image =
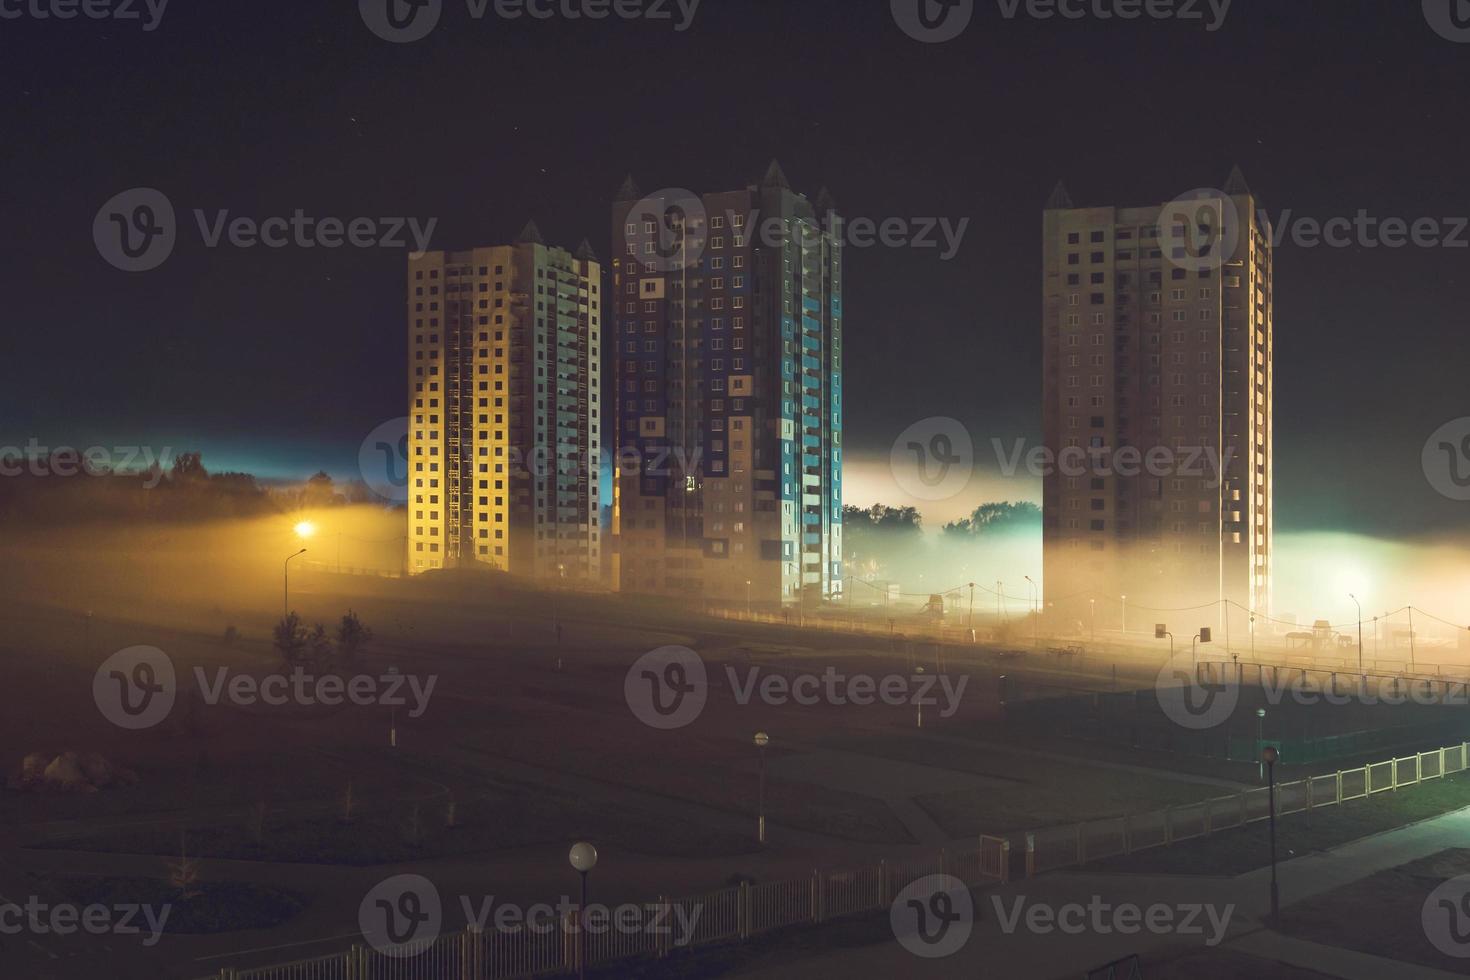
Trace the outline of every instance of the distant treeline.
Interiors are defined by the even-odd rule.
[[[303,484],[286,487],[263,486],[253,475],[238,472],[208,473],[198,452],[177,454],[168,470],[155,463],[142,470],[118,470],[100,460],[88,460],[75,451],[60,450],[41,456],[0,456],[0,523],[15,527],[71,525],[93,521],[193,521],[251,517],[287,512],[305,507],[317,508],[379,501],[366,485],[356,480],[338,489],[329,475],[320,471]]]

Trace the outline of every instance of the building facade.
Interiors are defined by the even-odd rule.
[[[409,432],[408,566],[412,572],[480,564],[536,579],[595,580],[602,576],[599,500],[602,270],[586,242],[575,253],[545,245],[532,223],[512,245],[426,253],[408,260]]]
[[[1127,606],[1164,609],[1229,602],[1249,610],[1269,611],[1272,556],[1273,261],[1271,228],[1237,168],[1221,189],[1191,192],[1160,206],[1076,208],[1059,185],[1043,215],[1043,419],[1049,466],[1043,477],[1045,595],[1047,606],[1061,621],[1093,621],[1137,630],[1156,620],[1141,610],[1129,619]],[[1203,611],[1202,623],[1218,621]]]
[[[629,177],[612,207],[611,316],[614,366],[609,394],[616,400],[617,461],[613,523],[615,577],[623,591],[770,605],[815,604],[842,591],[842,256],[840,220],[824,192],[814,203],[792,190],[774,161],[761,181],[741,189],[700,195],[678,190],[643,197]]]

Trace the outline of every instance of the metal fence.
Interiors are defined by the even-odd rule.
[[[1024,833],[1025,874],[1030,875],[1179,842],[1270,818],[1269,788],[1260,787],[1185,805]],[[1466,770],[1470,765],[1470,743],[1463,743],[1332,773],[1275,784],[1277,816],[1312,810],[1397,790]]]
[[[974,848],[843,871],[814,871],[804,878],[739,885],[684,899],[658,898],[654,923],[694,922],[693,932],[679,945],[671,931],[650,928],[589,930],[580,938],[576,913],[563,917],[559,928],[484,931],[474,928],[385,952],[358,944],[342,953],[277,966],[249,969],[227,968],[203,980],[505,980],[575,973],[583,956],[588,968],[639,959],[662,958],[679,949],[746,940],[753,935],[884,910],[905,886],[930,874],[948,874],[972,886],[1009,880],[1010,841],[986,835]]]

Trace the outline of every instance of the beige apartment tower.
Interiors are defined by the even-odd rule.
[[[1043,215],[1043,419],[1048,462],[1043,474],[1045,596],[1048,611],[1062,625],[1093,622],[1101,628],[1145,629],[1172,618],[1191,626],[1221,622],[1228,602],[1238,623],[1252,610],[1269,611],[1272,562],[1273,342],[1272,234],[1263,212],[1237,168],[1219,190],[1191,191],[1161,205],[1138,207],[1075,207],[1059,184]]]
[[[409,406],[408,567],[414,574],[445,567],[485,565],[530,578],[584,581],[600,578],[602,559],[599,520],[601,268],[585,241],[576,253],[545,245],[532,223],[512,245],[426,253],[408,261]]]

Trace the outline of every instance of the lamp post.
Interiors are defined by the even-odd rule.
[[[1358,648],[1359,670],[1360,678],[1363,673],[1363,644],[1362,623],[1363,617],[1361,604],[1351,592],[1350,596],[1358,607]]]
[[[1273,746],[1266,746],[1262,753],[1262,757],[1266,765],[1268,773],[1268,793],[1271,874],[1270,894],[1271,920],[1273,928],[1279,926],[1279,888],[1277,876],[1276,837],[1276,812],[1274,782],[1274,766],[1278,757],[1277,749]]]
[[[747,593],[747,619],[752,619],[751,594],[752,580],[746,580],[745,582]]]
[[[1262,752],[1264,740],[1263,733],[1263,720],[1266,714],[1266,709],[1263,707],[1257,709],[1256,716],[1258,721],[1257,730],[1257,749],[1258,755]],[[1264,760],[1263,758],[1258,761],[1258,781],[1264,780],[1265,776],[1264,767],[1265,769]]]
[[[758,749],[759,759],[758,806],[758,842],[763,845],[766,843],[766,824],[764,811],[765,749],[770,740],[767,732],[761,731],[754,734],[754,743]]]
[[[1090,605],[1091,635],[1091,641],[1095,643],[1096,637],[1096,611],[1095,607],[1096,603],[1095,597],[1088,600]]]
[[[1126,603],[1127,597],[1125,593],[1120,600],[1121,605],[1120,608],[1121,613],[1120,626],[1120,637],[1126,638]]]
[[[970,592],[968,618],[967,628],[973,631],[973,616],[974,598],[975,582],[968,582]]]
[[[1025,575],[1024,577],[1032,591],[1031,610],[1033,618],[1033,645],[1039,649],[1039,619],[1038,598],[1039,590],[1034,581],[1029,575]]]
[[[923,703],[922,698],[916,698],[917,716],[916,727],[922,729],[922,711]],[[921,683],[924,670],[923,665],[918,665],[915,669],[916,673],[921,676]]]
[[[579,842],[572,847],[569,853],[569,863],[580,874],[581,898],[578,910],[577,949],[578,974],[579,980],[585,980],[586,970],[586,913],[588,893],[588,874],[597,865],[598,855],[596,849],[591,843]]]
[[[289,562],[296,557],[307,552],[307,548],[302,548],[297,552],[290,556],[288,556],[283,565],[283,618],[289,617]]]

